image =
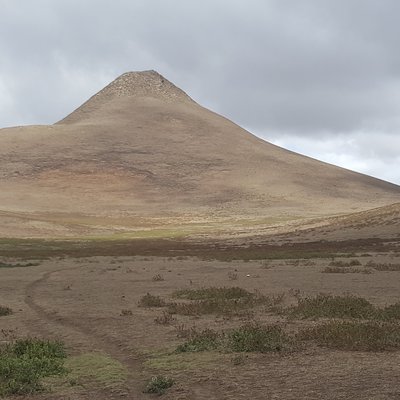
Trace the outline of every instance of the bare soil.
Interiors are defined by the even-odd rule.
[[[400,352],[373,353],[339,351],[310,346],[290,354],[246,354],[239,366],[234,363],[234,354],[218,352],[175,354],[174,349],[184,340],[177,337],[178,331],[192,327],[222,330],[231,328],[247,321],[280,322],[291,332],[314,322],[303,320],[287,320],[283,317],[256,312],[234,317],[213,315],[205,316],[176,316],[170,325],[158,325],[154,320],[164,310],[139,307],[137,302],[147,293],[157,295],[168,301],[175,290],[186,288],[237,286],[267,295],[285,293],[285,301],[290,302],[297,291],[307,294],[327,293],[336,294],[350,293],[364,297],[379,306],[399,302],[400,272],[374,271],[370,273],[334,274],[320,273],[331,262],[331,258],[288,259],[245,261],[228,261],[206,260],[186,255],[173,257],[147,256],[103,256],[54,258],[42,261],[36,266],[1,269],[0,304],[12,307],[14,314],[0,318],[0,328],[18,337],[31,336],[62,339],[67,344],[70,355],[101,351],[122,364],[128,372],[128,379],[122,384],[111,388],[89,380],[81,386],[62,385],[51,392],[29,397],[33,399],[73,399],[152,398],[142,392],[148,379],[154,375],[172,376],[176,383],[163,397],[170,399],[400,399]],[[352,254],[364,265],[371,260],[377,263],[400,263],[400,254],[395,247],[387,251]],[[344,247],[345,261],[350,259]],[[298,250],[307,255],[301,245]],[[163,280],[153,280],[159,274]]]

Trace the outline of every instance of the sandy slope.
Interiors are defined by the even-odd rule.
[[[52,126],[34,126],[0,129],[0,236],[21,236],[82,234],[151,225],[155,219],[161,223],[206,222],[221,219],[231,220],[247,218],[297,217],[340,214],[365,210],[398,202],[400,198],[400,187],[386,182],[317,161],[280,148],[257,138],[230,121],[200,106],[178,88],[154,71],[123,74],[63,120]]]

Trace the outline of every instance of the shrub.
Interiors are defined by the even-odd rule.
[[[236,352],[279,352],[291,349],[294,342],[284,331],[282,328],[276,325],[261,325],[252,323],[244,325],[235,329],[225,332],[218,332],[210,329],[206,329],[199,332],[194,329],[191,330],[189,339],[184,343],[178,346],[177,352],[194,352],[216,350],[222,350]]]
[[[189,339],[184,343],[178,346],[177,349],[178,352],[196,352],[214,350],[221,346],[221,335],[217,332],[213,330],[209,329],[204,330],[199,332],[195,330],[191,330]]]
[[[0,306],[0,316],[6,316],[11,314],[12,312],[11,308],[2,306]]]
[[[254,294],[242,288],[238,287],[209,287],[211,288],[191,289],[186,289],[177,291],[173,293],[173,297],[181,299],[195,300],[199,300],[222,299],[227,300],[245,298],[253,297]]]
[[[228,342],[227,345],[230,350],[236,352],[259,352],[263,353],[270,352],[278,352],[289,349],[292,342],[282,328],[276,325],[272,325],[264,326],[256,324],[247,324],[235,329],[228,333],[227,338]]]
[[[191,302],[174,302],[168,304],[168,311],[173,314],[190,315],[218,314],[227,315],[238,314],[247,309],[260,305],[265,305],[272,308],[283,301],[283,295],[278,295],[269,297],[261,295],[257,293],[252,293],[240,287],[222,288],[210,287],[212,288],[192,289],[187,289],[174,292],[173,295],[176,298],[191,300]]]
[[[142,297],[139,301],[139,306],[144,307],[162,307],[166,306],[166,305],[165,301],[158,296],[150,295],[152,294],[148,293],[146,295]]]
[[[61,342],[55,341],[46,341],[30,338],[31,339],[17,340],[15,343],[4,346],[0,349],[0,396],[5,396],[15,394],[31,394],[43,390],[41,379],[45,377],[56,375],[60,375],[66,372],[63,364],[66,357],[64,346]]]
[[[352,295],[335,296],[324,294],[318,294],[317,296],[311,297],[297,297],[298,304],[285,310],[286,313],[293,317],[314,318],[326,317],[335,318],[362,318],[367,319],[376,317],[376,309],[369,301],[363,298]]]
[[[380,264],[370,261],[366,264],[366,266],[374,269],[380,271],[400,271],[400,264],[384,263],[380,263]]]
[[[372,322],[364,323],[356,321],[332,321],[327,323],[306,329],[299,333],[298,338],[304,340],[312,340],[322,346],[335,349],[355,351],[377,351],[392,350],[400,348],[400,327],[397,325],[393,325],[380,322]]]
[[[158,395],[164,394],[167,389],[173,386],[174,382],[175,381],[171,378],[166,377],[162,376],[155,376],[150,379],[144,391],[145,393],[149,393],[160,394]]]

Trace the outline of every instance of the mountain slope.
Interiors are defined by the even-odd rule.
[[[283,149],[257,138],[230,121],[200,106],[182,91],[156,72],[146,71],[122,75],[68,116],[54,125],[10,128],[0,130],[0,211],[13,214],[13,218],[29,218],[36,223],[29,227],[28,232],[40,231],[48,234],[42,224],[50,224],[50,232],[56,226],[61,235],[72,224],[72,232],[83,226],[133,227],[146,225],[147,221],[157,218],[184,221],[253,218],[269,218],[273,216],[298,217],[347,213],[398,202],[400,198],[400,187],[386,182],[311,159]],[[7,232],[11,232],[14,225],[9,219]]]

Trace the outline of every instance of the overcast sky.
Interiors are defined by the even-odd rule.
[[[59,120],[120,74],[127,71],[155,69],[184,90],[199,103],[227,117],[268,141],[307,155],[400,184],[400,0],[82,0],[0,0],[0,127],[30,124],[47,124]]]

